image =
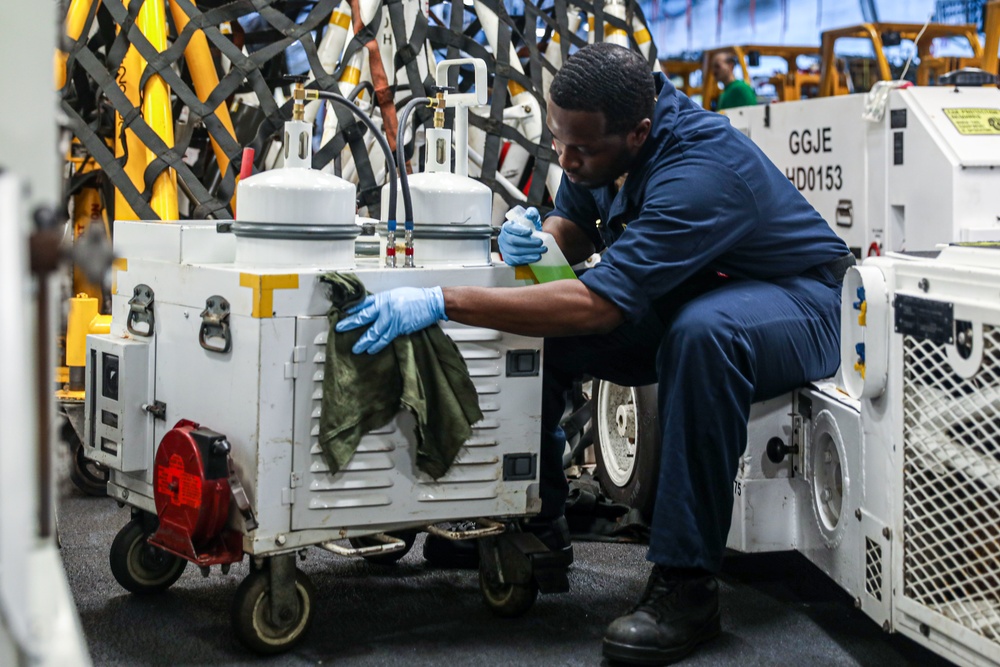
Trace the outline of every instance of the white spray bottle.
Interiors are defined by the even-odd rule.
[[[529,217],[525,208],[519,205],[508,211],[505,217],[514,224],[532,231],[532,236],[541,240],[548,251],[541,254],[541,260],[528,265],[537,283],[545,283],[557,280],[568,279],[575,279],[576,275],[567,261],[553,236],[546,232],[537,230]]]

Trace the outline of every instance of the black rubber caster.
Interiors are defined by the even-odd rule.
[[[299,570],[294,570],[295,595],[296,603],[287,610],[286,618],[273,618],[271,599],[271,577],[269,569],[251,571],[237,589],[232,608],[232,626],[237,638],[244,646],[258,654],[277,654],[291,649],[303,639],[309,629],[313,615],[315,591],[307,575]]]
[[[113,541],[110,553],[110,565],[112,573],[118,583],[127,590],[135,594],[152,594],[164,591],[177,581],[187,565],[187,561],[148,544],[147,539],[151,533],[145,530],[140,520],[134,519],[121,529]]]
[[[83,444],[72,427],[67,420],[60,431],[61,437],[69,447],[71,452],[70,479],[79,490],[88,495],[98,497],[105,497],[107,493],[107,488],[110,472],[106,466],[85,457]]]
[[[479,582],[481,595],[484,603],[495,615],[506,618],[514,618],[524,615],[534,604],[538,595],[538,586],[533,580],[523,584],[491,582],[489,578],[481,568],[479,575]]]

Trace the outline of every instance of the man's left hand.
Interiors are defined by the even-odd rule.
[[[401,287],[367,296],[364,300],[347,311],[349,316],[339,321],[336,326],[337,333],[347,331],[371,324],[367,331],[362,335],[352,348],[354,354],[376,354],[390,344],[397,336],[411,334],[433,324],[439,320],[448,319],[445,313],[443,292],[440,287],[425,288]]]

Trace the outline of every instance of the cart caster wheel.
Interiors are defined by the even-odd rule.
[[[363,556],[362,558],[370,563],[382,565],[393,565],[403,558],[412,548],[416,538],[416,531],[400,531],[402,532],[388,533],[388,535],[401,539],[406,543],[405,547],[397,551],[381,554]],[[382,542],[366,536],[367,537],[351,538],[349,540],[350,545],[355,548],[362,548],[382,544]]]
[[[245,647],[259,654],[277,654],[291,649],[303,639],[311,623],[315,590],[307,575],[299,570],[294,571],[298,603],[297,610],[293,617],[286,620],[271,619],[270,593],[271,589],[270,575],[267,569],[252,571],[237,589],[232,608],[232,625],[237,638]]]
[[[495,615],[506,618],[513,618],[521,616],[529,610],[535,602],[539,591],[536,583],[533,579],[527,584],[491,584],[481,568],[479,574],[480,590],[484,603]]]
[[[150,594],[164,591],[177,581],[187,565],[187,561],[148,544],[147,539],[149,535],[144,529],[140,520],[134,519],[124,526],[119,532],[113,542],[110,553],[110,565],[112,573],[118,583],[127,590],[135,594]]]
[[[103,497],[107,496],[107,485],[110,474],[109,468],[85,457],[83,444],[68,423],[61,429],[61,435],[71,450],[70,479],[79,490],[90,496]]]

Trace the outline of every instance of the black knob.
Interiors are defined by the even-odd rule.
[[[230,453],[231,449],[231,446],[226,439],[220,439],[212,444],[212,454],[224,456]]]
[[[775,464],[781,463],[788,454],[796,454],[800,451],[798,445],[785,445],[784,441],[777,437],[773,437],[766,443],[766,454],[768,459]]]

